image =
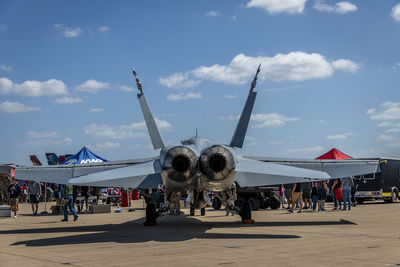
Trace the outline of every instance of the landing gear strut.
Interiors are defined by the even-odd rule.
[[[240,209],[239,215],[241,216],[242,222],[244,224],[251,224],[255,222],[253,221],[255,220],[251,219],[251,212],[252,208],[250,203],[247,199],[246,201],[243,201],[243,203]]]
[[[154,204],[155,203],[148,203],[146,207],[146,221],[144,222],[144,226],[151,226],[156,224],[156,219],[158,216],[157,211],[156,213],[156,208]]]

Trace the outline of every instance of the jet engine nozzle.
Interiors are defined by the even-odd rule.
[[[197,162],[197,157],[195,153],[189,148],[184,146],[176,146],[170,149],[169,149],[165,156],[162,168],[166,173],[168,177],[176,181],[184,181],[188,179],[193,176],[196,172]]]
[[[202,173],[212,180],[222,180],[229,176],[229,175],[234,169],[236,165],[234,157],[231,151],[225,147],[220,145],[216,145],[208,148],[202,152],[200,159],[200,168]]]

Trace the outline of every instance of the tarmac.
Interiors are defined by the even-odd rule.
[[[158,219],[158,224],[154,226],[143,226],[145,212],[141,201],[133,201],[137,211],[129,212],[125,208],[122,213],[92,214],[81,214],[77,222],[73,222],[70,214],[70,222],[60,222],[62,215],[31,215],[30,204],[20,204],[20,213],[18,218],[0,218],[0,266],[182,266],[311,266],[400,266],[400,203],[388,204],[378,201],[356,206],[350,211],[333,211],[330,202],[325,212],[313,212],[309,210],[291,214],[284,210],[261,210],[252,213],[255,224],[242,224],[239,216],[226,216],[223,210],[214,211],[211,207],[207,211],[206,216],[200,216],[200,212],[196,210],[196,216],[165,216]],[[45,210],[42,202],[39,211]],[[189,210],[183,209],[186,215]],[[52,204],[48,203],[47,208]]]

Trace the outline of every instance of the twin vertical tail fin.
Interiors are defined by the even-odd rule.
[[[260,64],[257,70],[253,80],[251,84],[251,87],[245,105],[241,114],[237,125],[234,133],[231,140],[230,145],[231,147],[235,147],[242,148],[246,134],[249,122],[253,108],[257,93],[253,91],[256,85],[256,84],[260,70],[261,64]]]
[[[132,68],[132,72],[136,80],[137,87],[140,93],[136,95],[138,96],[138,98],[144,118],[154,149],[161,149],[165,147],[161,137],[153,116],[151,112],[143,91],[142,85],[140,81],[134,68]]]

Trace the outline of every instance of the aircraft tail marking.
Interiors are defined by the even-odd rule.
[[[158,149],[163,148],[165,147],[156,124],[153,116],[151,112],[143,91],[142,86],[137,75],[136,71],[132,67],[132,72],[136,80],[137,86],[137,87],[140,92],[141,93],[137,94],[141,108],[144,118],[154,149]]]
[[[250,90],[245,105],[241,114],[237,125],[234,133],[231,140],[230,145],[231,147],[235,147],[242,148],[246,134],[249,122],[253,108],[257,93],[252,90],[256,87],[256,83],[260,69],[261,64],[260,64],[254,77],[253,81],[252,81]]]

